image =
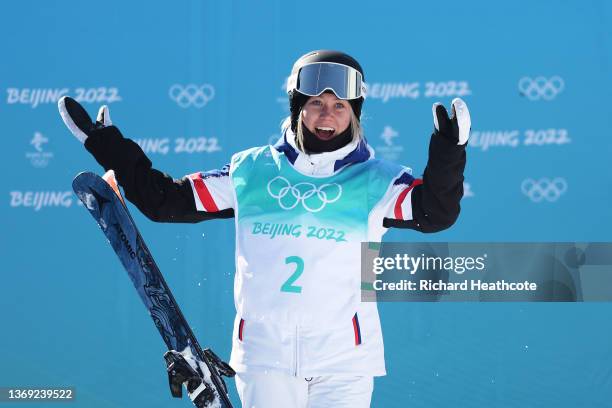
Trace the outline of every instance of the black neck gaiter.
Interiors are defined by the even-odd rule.
[[[352,128],[350,125],[345,131],[331,139],[326,141],[319,139],[316,135],[309,131],[307,127],[302,122],[302,126],[304,137],[304,148],[307,153],[318,153],[335,151],[345,146],[351,142],[352,138]]]

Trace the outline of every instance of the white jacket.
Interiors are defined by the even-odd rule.
[[[410,194],[412,187],[420,182],[412,177],[408,168],[375,159],[372,149],[363,141],[356,141],[334,152],[306,155],[295,147],[292,134],[288,131],[276,145],[250,149],[233,155],[230,165],[220,171],[194,174],[189,176],[198,211],[217,211],[231,207],[235,213],[236,243],[235,307],[237,311],[230,364],[237,372],[276,370],[295,376],[308,377],[341,374],[381,376],[385,374],[383,341],[376,302],[361,302],[361,242],[380,241],[384,233],[383,218],[410,220],[412,215]]]

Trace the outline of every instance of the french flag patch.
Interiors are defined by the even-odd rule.
[[[361,344],[362,342],[361,338],[360,327],[358,317],[356,312],[352,320],[354,332],[355,340],[355,344],[356,346]]]
[[[197,198],[196,203],[196,207],[199,211],[214,212],[218,212],[219,209],[210,191],[207,186],[205,181],[202,177],[202,173],[195,173],[188,176],[193,190],[195,191]]]
[[[402,220],[412,220],[412,215],[411,192],[413,188],[423,183],[422,179],[415,179],[406,189],[402,191],[398,197],[394,207],[394,215],[395,219]]]

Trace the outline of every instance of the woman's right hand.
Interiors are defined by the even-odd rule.
[[[90,135],[93,130],[102,128],[112,126],[109,110],[107,105],[101,106],[98,112],[96,123],[91,118],[84,108],[77,101],[70,97],[64,95],[58,102],[58,108],[63,121],[72,133],[81,143],[85,143],[86,140]]]

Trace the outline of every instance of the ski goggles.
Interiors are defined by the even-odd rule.
[[[287,93],[294,89],[307,96],[317,96],[330,89],[339,99],[349,100],[361,97],[365,99],[366,93],[366,85],[363,81],[362,74],[354,68],[339,63],[323,62],[319,62],[303,66],[297,73],[291,75],[287,81]]]

